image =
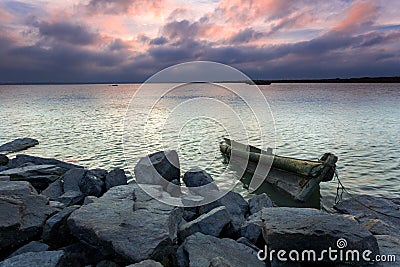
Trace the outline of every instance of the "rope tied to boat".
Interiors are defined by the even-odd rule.
[[[335,206],[343,201],[343,193],[346,192],[352,200],[353,200],[362,206],[372,211],[388,217],[397,218],[395,219],[400,219],[400,216],[398,216],[387,214],[375,209],[368,206],[357,199],[355,198],[353,194],[349,192],[349,190],[345,187],[340,179],[338,174],[336,170],[334,170],[335,176],[338,182],[337,191],[337,193],[335,199]]]

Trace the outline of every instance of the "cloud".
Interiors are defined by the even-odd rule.
[[[370,1],[357,1],[352,4],[348,9],[346,13],[346,18],[336,25],[333,29],[340,31],[352,31],[363,28],[373,25],[374,22],[377,17],[378,9],[374,2]]]
[[[158,37],[153,39],[148,43],[151,45],[163,45],[167,43],[168,41],[168,39],[164,37]]]
[[[259,32],[256,31],[251,28],[247,28],[239,32],[230,38],[229,43],[235,44],[240,43],[247,43],[252,41],[257,40],[265,36],[265,33]]]
[[[139,10],[148,12],[152,10],[153,11],[158,10],[162,7],[161,0],[90,0],[86,7],[89,12],[101,13],[110,14],[115,14],[128,13]]]

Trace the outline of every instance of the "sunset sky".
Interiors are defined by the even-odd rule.
[[[82,0],[48,1],[36,0],[16,1],[0,0],[0,82],[120,82],[124,81],[141,82],[163,68],[179,63],[196,60],[206,60],[224,63],[235,67],[254,79],[281,79],[380,76],[400,76],[400,1],[394,0],[359,1],[341,0],[322,1],[306,0],[293,1],[287,0],[204,0],[196,1],[174,0],[159,1],[131,0]]]

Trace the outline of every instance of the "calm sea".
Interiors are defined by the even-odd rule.
[[[236,95],[217,90],[207,94],[201,84],[164,96],[153,108],[144,136],[134,119],[130,118],[129,125],[124,127],[125,116],[136,116],[126,112],[128,107],[140,113],[140,98],[129,104],[140,84],[129,84],[116,87],[106,85],[42,85],[0,86],[0,144],[23,136],[37,138],[41,144],[25,153],[71,161],[89,168],[109,168],[118,167],[131,169],[138,158],[148,153],[176,145],[180,155],[183,172],[196,164],[216,177],[221,187],[232,182],[228,175],[236,175],[228,170],[218,150],[218,143],[229,130],[237,128],[238,120],[219,121],[206,118],[191,120],[190,116],[194,116],[202,103],[192,104],[192,113],[187,108],[182,110],[188,117],[175,116],[175,121],[180,118],[186,122],[179,126],[179,135],[167,127],[160,127],[160,123],[186,100],[195,99],[200,97],[222,99],[230,109],[244,117],[243,123],[251,143],[258,144],[257,126],[252,120],[248,105]],[[274,120],[275,154],[316,160],[325,152],[334,152],[339,158],[337,167],[341,181],[352,193],[397,197],[400,190],[400,84],[274,84],[267,86],[259,86],[268,101]],[[335,199],[337,183],[333,181],[321,184],[321,195],[324,203],[330,203]],[[207,109],[223,117],[225,110],[209,102]],[[247,191],[240,182],[234,189],[247,197]],[[253,91],[250,85],[242,85]]]

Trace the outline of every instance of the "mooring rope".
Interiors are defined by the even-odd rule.
[[[349,191],[343,184],[339,178],[339,176],[336,170],[334,168],[333,170],[335,175],[338,182],[337,191],[337,193],[335,199],[335,205],[336,205],[343,201],[343,193],[346,192],[352,200],[353,200],[364,207],[370,210],[383,215],[386,216],[398,219],[400,219],[400,216],[398,216],[387,214],[375,209],[368,206],[357,199],[356,200],[355,196],[351,193]]]

